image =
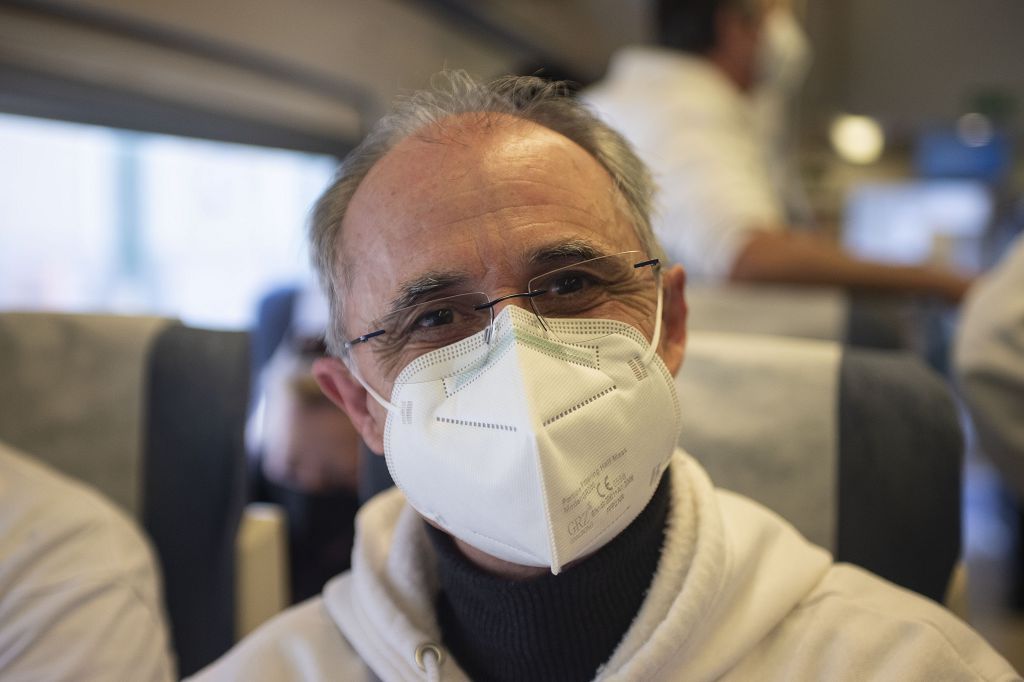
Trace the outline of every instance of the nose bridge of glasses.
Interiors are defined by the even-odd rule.
[[[530,304],[528,300],[547,293],[546,290],[539,289],[535,290],[508,294],[493,299],[487,302],[476,306],[476,310],[481,310],[490,309],[493,316],[497,316],[507,304],[518,305],[529,311],[533,312],[533,308]]]
[[[486,339],[489,344],[494,330],[493,325],[496,318],[507,305],[516,305],[536,315],[536,311],[534,307],[530,302],[533,298],[547,293],[545,289],[528,291],[513,293],[498,297],[476,306],[476,310],[488,310],[490,313],[490,324],[488,325]],[[540,319],[543,325],[543,321],[538,314],[538,319]]]

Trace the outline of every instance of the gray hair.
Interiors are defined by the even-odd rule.
[[[332,354],[340,355],[344,343],[342,287],[338,275],[344,275],[346,287],[351,281],[338,252],[342,223],[356,190],[375,164],[402,140],[451,116],[470,113],[502,114],[538,124],[562,135],[579,145],[596,159],[610,175],[619,199],[623,200],[639,240],[650,255],[664,259],[664,254],[652,231],[650,217],[655,186],[648,170],[625,139],[601,120],[584,104],[568,95],[565,85],[527,76],[508,76],[489,83],[481,83],[462,71],[444,71],[434,76],[430,88],[399,100],[392,112],[381,119],[362,142],[344,159],[333,181],[314,205],[310,227],[310,245],[313,264],[329,303],[330,317],[327,333],[327,347]]]

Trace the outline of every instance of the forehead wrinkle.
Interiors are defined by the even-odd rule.
[[[498,190],[503,187],[536,186],[568,195],[571,190],[551,184],[550,179],[534,179],[528,176],[499,177],[510,168],[518,167],[520,171],[542,175],[550,172],[552,163],[568,166],[563,171],[583,178],[602,179],[614,195],[615,191],[609,175],[591,155],[569,139],[543,126],[510,116],[465,116],[455,115],[412,134],[387,153],[370,172],[357,192],[373,202],[391,201],[404,194],[417,206],[406,214],[415,217],[430,213],[433,209],[431,197],[448,191],[450,198]],[[401,172],[383,185],[374,182],[383,166],[402,168],[406,159],[423,161],[425,153],[436,170],[424,184],[421,176],[416,183],[408,182],[412,178]],[[595,208],[616,210],[614,199],[599,190],[587,194],[588,203]],[[373,186],[375,198],[366,196],[366,185]],[[465,184],[467,178],[472,185],[458,189],[451,184]],[[518,128],[521,134],[509,139]],[[439,140],[430,133],[442,133]]]
[[[504,205],[472,215],[467,215],[464,219],[482,216],[510,209],[543,207],[566,211],[584,212],[597,216],[606,213],[613,214],[616,210],[613,201],[604,201],[608,197],[600,192],[585,196],[586,206],[572,205],[570,198],[579,196],[578,192],[552,184],[548,181],[525,177],[507,178],[489,178],[485,175],[472,175],[473,185],[456,189],[449,185],[445,187],[445,203],[462,200],[469,205],[487,204],[496,194],[507,193]],[[437,196],[440,190],[437,184],[422,188],[413,197],[416,207],[406,212],[407,216],[414,219],[433,215],[446,210],[445,205],[433,203],[430,198]],[[542,202],[530,194],[531,189],[539,189],[549,194],[556,193],[556,197],[546,196]],[[470,171],[459,171],[470,177]],[[470,210],[467,205],[463,210]]]
[[[493,216],[501,217],[505,214],[513,214],[517,211],[534,211],[539,208],[552,210],[552,218],[544,223],[560,223],[571,224],[578,221],[580,225],[592,227],[596,224],[609,224],[617,222],[624,217],[628,219],[614,202],[614,188],[607,194],[602,193],[595,196],[583,196],[588,200],[579,206],[576,202],[559,201],[558,198],[544,197],[543,202],[531,196],[518,196],[498,206],[469,213],[464,209],[460,215],[451,220],[447,220],[443,224],[456,225],[469,221],[480,220]],[[466,189],[450,195],[454,197],[479,195],[490,192],[507,185],[525,185],[541,187],[547,190],[555,190],[564,197],[578,197],[579,193],[569,189],[555,187],[544,182],[531,180],[508,180],[494,183],[488,187]],[[415,217],[421,217],[443,209],[432,206],[416,212]],[[606,202],[601,199],[612,199]],[[473,202],[478,204],[488,202]]]
[[[506,227],[520,227],[528,225],[533,227],[550,226],[555,228],[564,227],[579,227],[589,229],[598,224],[603,224],[609,221],[588,211],[577,209],[572,209],[572,215],[551,216],[540,220],[535,216],[529,216],[529,220],[520,222],[516,218],[518,214],[533,208],[538,204],[523,204],[525,205],[508,206],[487,210],[459,217],[435,226],[434,230],[443,226],[450,227],[460,226],[469,223],[481,223],[493,219],[516,224]],[[561,208],[570,209],[557,204],[553,205]]]

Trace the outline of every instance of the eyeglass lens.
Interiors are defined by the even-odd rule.
[[[635,267],[646,260],[640,251],[600,257],[561,267],[531,279],[525,291],[545,293],[520,300],[541,318],[560,319],[586,318],[619,320],[636,326],[650,338],[656,309],[658,279],[655,268],[650,263]],[[423,355],[485,331],[493,319],[488,296],[480,291],[436,299],[398,310],[377,320],[371,337],[350,347],[353,359],[361,366],[370,361],[378,363],[386,374],[391,374]]]

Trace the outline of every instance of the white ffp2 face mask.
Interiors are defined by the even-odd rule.
[[[593,552],[616,536],[638,516],[650,499],[677,443],[681,415],[672,377],[645,337],[629,324],[608,320],[546,320],[550,331],[545,331],[534,314],[510,305],[497,316],[489,345],[484,332],[418,358],[403,370],[395,382],[383,441],[390,474],[417,512],[457,538],[494,557],[521,565],[549,566],[556,575],[567,563]]]

